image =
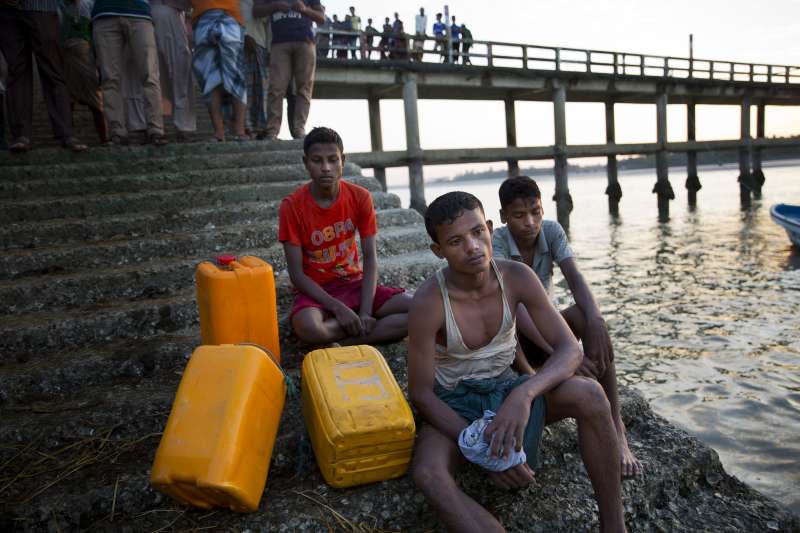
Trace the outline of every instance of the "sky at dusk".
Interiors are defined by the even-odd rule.
[[[739,0],[674,0],[668,3],[638,0],[549,1],[513,0],[489,3],[477,0],[450,1],[450,13],[469,26],[475,39],[683,57],[689,56],[689,33],[694,34],[694,58],[800,66],[800,0],[778,0],[756,3]],[[496,147],[506,145],[503,102],[420,100],[419,105],[422,148]],[[307,125],[328,125],[338,130],[344,138],[346,151],[366,151],[370,150],[367,101],[314,100]],[[444,3],[376,0],[356,2],[348,0],[323,0],[329,16],[336,14],[343,18],[352,4],[364,22],[372,17],[376,26],[397,10],[407,30],[413,32],[414,15],[424,6],[431,26],[436,12],[444,10]],[[553,108],[548,102],[517,102],[518,146],[553,145]],[[602,103],[566,103],[568,144],[604,143],[604,112]],[[615,105],[617,142],[655,142],[655,105],[619,105]],[[697,106],[697,140],[738,138],[739,108],[735,106]],[[385,150],[400,150],[406,147],[402,104],[401,100],[384,100],[381,104]],[[766,136],[800,134],[800,107],[767,107]],[[686,107],[681,105],[668,106],[669,141],[686,140]],[[501,163],[492,164],[425,167],[425,179],[455,175],[465,169],[501,168]],[[404,183],[408,173],[403,169],[389,170],[390,183]],[[289,138],[284,124],[283,138]],[[575,160],[580,164],[594,161]]]

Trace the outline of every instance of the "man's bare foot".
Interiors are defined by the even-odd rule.
[[[496,487],[508,490],[524,488],[534,482],[535,476],[534,472],[525,462],[502,472],[498,472],[486,471],[486,474]]]
[[[634,456],[629,447],[624,426],[621,420],[617,423],[617,430],[621,456],[621,474],[623,478],[639,476],[643,473],[643,464]]]

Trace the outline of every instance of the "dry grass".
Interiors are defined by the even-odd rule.
[[[21,446],[13,456],[0,466],[0,497],[21,483],[28,482],[29,487],[32,482],[36,481],[36,489],[25,494],[24,498],[14,503],[23,504],[82,470],[93,465],[114,463],[122,454],[134,448],[143,441],[161,435],[161,433],[152,433],[144,436],[126,440],[110,440],[116,426],[106,430],[100,431],[96,435],[78,440],[53,452],[46,452],[35,448],[42,440],[34,440],[25,446]],[[115,497],[117,488],[115,484]]]
[[[362,522],[358,523],[354,523],[325,502],[323,496],[311,491],[291,491],[295,494],[307,499],[326,511],[331,516],[327,517],[320,513],[322,520],[326,523],[328,531],[333,532],[356,533],[396,533],[392,531],[377,528],[377,518],[371,526]],[[329,520],[333,517],[333,521]]]

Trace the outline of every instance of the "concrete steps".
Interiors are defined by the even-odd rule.
[[[39,148],[23,154],[3,154],[0,158],[0,168],[20,166],[34,167],[45,164],[59,164],[113,162],[122,165],[138,160],[181,156],[186,157],[266,152],[273,151],[296,151],[299,159],[302,155],[302,141],[285,141],[279,140],[270,142],[262,141],[228,142],[224,143],[173,143],[160,147],[155,147],[151,145],[119,147],[100,147],[78,154],[59,148]]]
[[[198,254],[186,260],[184,255],[177,257],[156,256],[151,259],[136,263],[116,265],[112,263],[101,264],[78,261],[75,271],[50,269],[54,272],[46,276],[30,276],[0,281],[0,315],[18,314],[45,309],[56,310],[97,304],[110,301],[131,300],[169,294],[194,284],[194,270],[200,261],[214,259],[210,250],[206,255]],[[268,261],[279,272],[285,265],[281,244],[273,244],[262,248],[225,248],[239,255],[255,255]],[[409,226],[390,226],[378,236],[378,244],[385,249],[391,246],[401,246],[408,238]],[[404,256],[390,257],[380,270],[393,269],[392,265]],[[399,243],[385,244],[387,239],[398,239]],[[434,255],[422,248],[423,256]],[[87,246],[87,253],[93,253],[92,247]],[[425,265],[427,257],[419,259]],[[408,210],[397,210],[403,215]],[[379,211],[378,216],[380,221],[383,212]]]
[[[96,218],[63,218],[40,221],[8,224],[0,228],[0,248],[7,250],[12,249],[83,243],[120,238],[133,238],[150,237],[177,232],[193,232],[212,229],[228,224],[262,223],[277,219],[280,199],[261,202],[249,201],[227,205],[192,208],[179,211],[161,211],[126,214]],[[381,210],[400,209],[400,200],[396,195],[375,190],[372,195],[374,205],[379,217],[379,224],[383,226]]]
[[[155,170],[145,173],[138,169],[130,169],[128,174],[78,177],[72,178],[61,177],[13,182],[7,182],[4,186],[0,186],[0,199],[24,201],[30,199],[40,200],[44,198],[53,198],[104,193],[116,194],[204,187],[226,185],[285,182],[306,179],[306,170],[302,164],[284,164],[278,165],[246,166],[242,165],[235,168],[189,169],[166,171]],[[346,164],[347,176],[356,176],[361,170],[354,165]]]
[[[62,309],[46,307],[41,311],[16,313],[0,324],[0,365],[10,360],[25,360],[61,350],[75,349],[85,344],[122,337],[131,338],[171,331],[195,324],[198,319],[193,286],[186,287],[179,279],[172,292],[164,296],[153,292],[170,291],[170,286],[145,280],[138,296],[146,299],[119,302],[106,300],[101,291],[95,299],[101,302]],[[376,244],[379,254],[388,257],[409,252],[425,251],[425,241],[420,239],[420,226],[390,227],[379,233]],[[265,253],[256,254],[270,262],[274,262],[278,270],[283,269],[282,246],[273,243]],[[81,284],[76,287],[66,283],[62,304],[79,304],[82,296]],[[384,279],[392,272],[408,275],[411,260],[384,273]],[[279,299],[279,304],[290,294],[285,289]],[[191,271],[184,270],[184,280],[191,280]],[[423,263],[422,274],[431,272],[427,264]],[[189,253],[187,248],[181,248],[180,254],[185,255]],[[112,276],[107,285],[113,286],[115,281]],[[131,274],[141,281],[137,273]],[[137,291],[126,287],[124,291]],[[47,286],[48,291],[56,291]]]
[[[30,180],[72,179],[135,173],[146,174],[152,172],[174,172],[228,168],[251,167],[265,167],[273,165],[286,165],[299,164],[297,149],[277,149],[269,150],[236,152],[162,155],[150,158],[146,155],[133,152],[126,157],[120,157],[125,154],[114,153],[116,159],[104,160],[95,160],[93,152],[93,160],[68,163],[56,163],[40,164],[35,167],[29,165],[1,166],[4,180],[14,184]]]
[[[0,224],[19,223],[66,218],[81,218],[109,216],[133,212],[172,212],[195,207],[220,205],[256,201],[271,201],[282,198],[293,191],[307,180],[268,182],[252,181],[253,175],[249,172],[241,172],[246,183],[230,185],[214,185],[156,190],[130,191],[119,193],[109,191],[104,194],[85,194],[64,197],[18,200],[7,200],[0,203]],[[380,186],[375,179],[351,175],[348,180],[376,192],[381,191]]]

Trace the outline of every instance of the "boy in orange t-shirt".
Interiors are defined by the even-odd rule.
[[[303,160],[311,180],[283,200],[280,207],[278,239],[283,243],[290,278],[298,292],[290,316],[293,330],[299,338],[311,344],[324,344],[338,341],[350,344],[385,342],[405,338],[407,331],[407,315],[411,298],[403,289],[377,285],[376,217],[370,192],[362,187],[342,180],[345,159],[342,141],[338,133],[329,128],[315,128],[305,137]],[[363,256],[363,268],[359,261],[356,239],[356,231],[360,237]]]

